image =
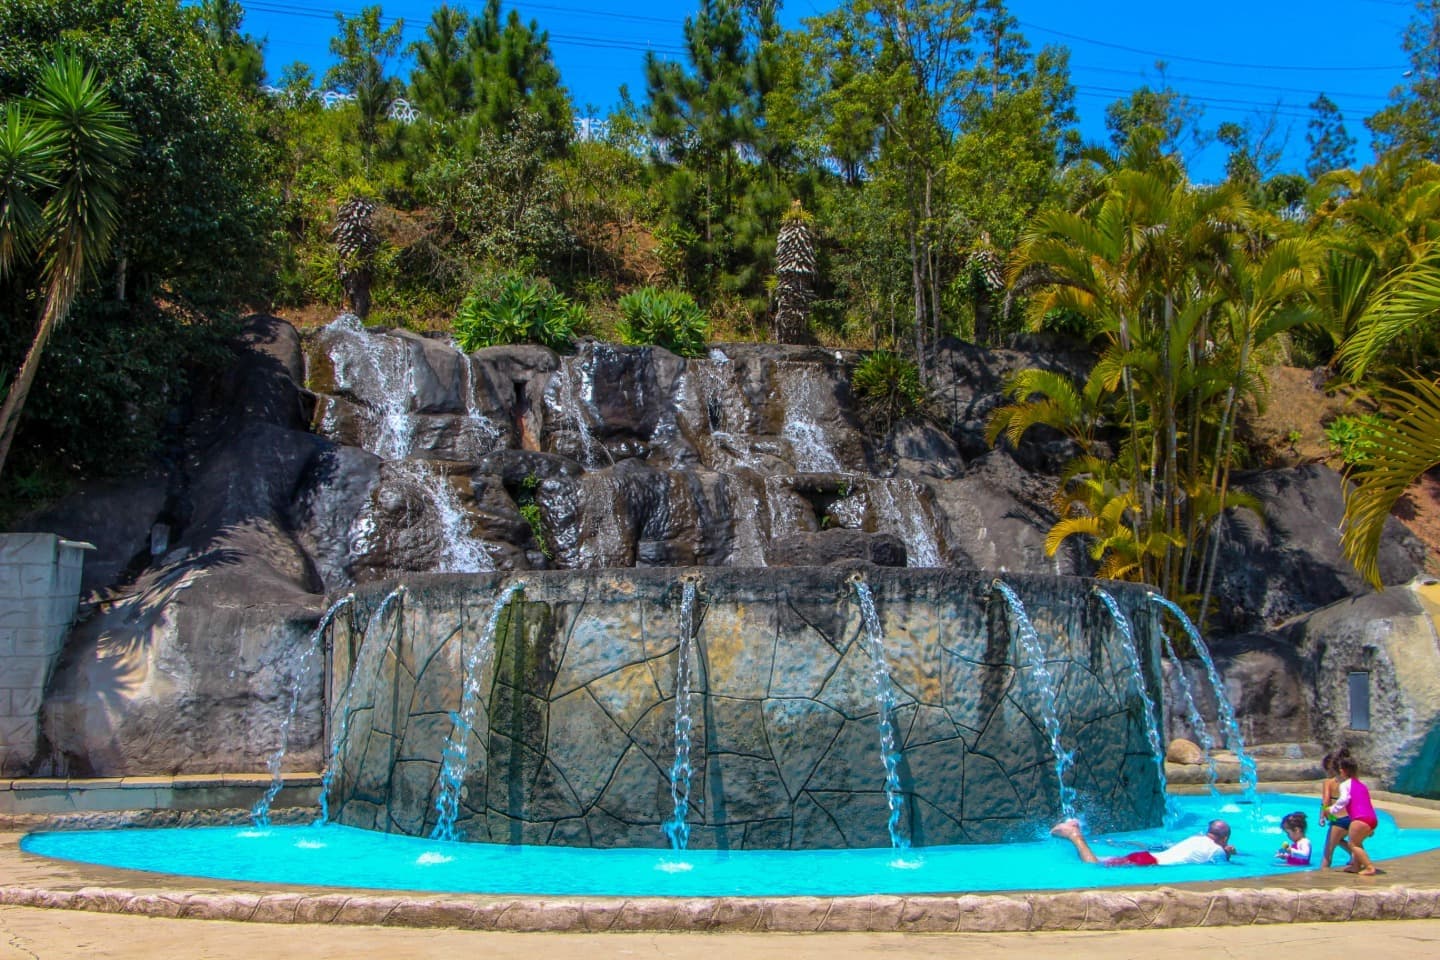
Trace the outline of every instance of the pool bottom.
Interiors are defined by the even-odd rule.
[[[212,879],[359,889],[550,897],[855,897],[880,893],[903,896],[964,892],[1079,889],[1296,876],[1307,871],[1277,863],[1273,856],[1283,839],[1277,823],[1292,809],[1314,813],[1315,797],[1265,795],[1258,814],[1228,801],[1218,808],[1211,797],[1177,797],[1185,822],[1175,831],[1149,831],[1093,838],[1096,852],[1102,856],[1161,846],[1203,830],[1207,820],[1218,815],[1231,822],[1239,855],[1229,864],[1163,867],[1104,867],[1080,863],[1069,843],[1044,836],[1030,843],[936,847],[901,852],[887,849],[808,851],[681,851],[508,846],[440,842],[334,826],[155,829],[37,833],[23,838],[20,848],[28,853],[103,866]],[[1383,812],[1381,828],[1367,847],[1379,861],[1440,848],[1440,830],[1401,829]],[[1324,837],[1312,822],[1310,835],[1318,856]]]

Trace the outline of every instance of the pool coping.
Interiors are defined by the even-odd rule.
[[[632,897],[514,896],[362,892],[146,874],[54,860],[21,852],[15,822],[0,837],[0,904],[169,918],[289,924],[345,924],[519,932],[756,932],[974,933],[1131,930],[1272,924],[1440,918],[1440,850],[1387,861],[1377,848],[1385,872],[1375,878],[1310,870],[1275,878],[1057,891],[815,897]],[[1440,827],[1440,803],[1378,792],[1376,796],[1403,826]],[[75,817],[51,818],[26,827],[75,825]],[[1267,784],[1267,789],[1313,791],[1314,784]],[[303,808],[277,812],[277,820],[307,816]],[[138,811],[130,823],[153,822],[154,811]],[[208,811],[232,822],[248,811]]]

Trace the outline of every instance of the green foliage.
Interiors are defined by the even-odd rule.
[[[518,274],[500,278],[493,288],[472,293],[462,304],[454,320],[455,337],[462,350],[468,352],[484,347],[509,344],[536,343],[558,350],[568,349],[572,344],[575,331],[586,324],[585,310],[539,281]]]
[[[1403,73],[1407,81],[1391,90],[1389,105],[1364,121],[1373,136],[1372,145],[1377,155],[1391,151],[1409,158],[1421,158],[1440,163],[1440,0],[1416,0],[1414,12],[1402,38],[1402,46],[1411,66]]]
[[[1373,413],[1356,416],[1339,416],[1325,427],[1325,436],[1331,447],[1341,455],[1343,461],[1348,465],[1356,464],[1366,457],[1375,447],[1375,434],[1384,422],[1382,415]]]
[[[1304,168],[1307,174],[1313,181],[1331,171],[1349,167],[1354,163],[1356,139],[1348,133],[1338,106],[1322,92],[1310,105],[1313,114],[1307,125],[1306,142],[1311,149]]]
[[[107,81],[114,104],[128,118],[137,138],[137,152],[126,178],[115,245],[124,269],[114,280],[132,300],[163,290],[202,305],[264,296],[269,255],[267,244],[276,212],[274,194],[263,181],[266,157],[256,133],[258,108],[240,97],[233,83],[217,73],[208,40],[194,28],[192,15],[170,0],[10,0],[0,5],[0,102],[32,90],[40,71],[60,47],[79,57]]]
[[[399,80],[385,74],[387,62],[399,52],[404,21],[397,20],[387,27],[381,25],[382,7],[375,5],[363,8],[357,16],[349,17],[339,11],[335,13],[339,31],[330,41],[330,52],[339,61],[326,72],[325,84],[342,88],[354,96],[359,118],[360,143],[367,159],[377,140],[377,130],[391,103],[400,90]]]
[[[629,293],[619,300],[618,307],[622,316],[616,328],[623,342],[629,345],[652,345],[662,347],[680,356],[691,357],[701,355],[706,349],[709,333],[709,319],[688,292],[648,287]]]
[[[912,361],[887,351],[876,351],[867,355],[857,363],[851,375],[851,389],[866,416],[887,429],[896,422],[915,415],[921,409],[925,396],[916,364]]]
[[[534,497],[540,483],[539,477],[533,473],[529,473],[522,479],[516,499],[519,512],[530,528],[534,539],[546,560],[553,559],[552,551],[545,535],[542,510]]]

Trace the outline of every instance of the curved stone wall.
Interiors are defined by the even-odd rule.
[[[469,840],[599,846],[665,846],[661,824],[670,815],[675,676],[682,570],[635,570],[529,574],[497,629],[493,659],[482,680],[482,715],[469,741],[469,765],[456,828]],[[884,846],[889,843],[874,686],[858,604],[846,568],[704,570],[696,609],[690,846],[707,848]],[[1032,837],[1058,816],[1058,784],[1030,666],[1020,662],[1006,607],[991,591],[991,577],[969,572],[865,569],[884,628],[905,803],[902,828],[917,846]],[[374,628],[387,647],[374,683],[357,685],[331,803],[338,819],[350,825],[420,835],[433,829],[442,747],[461,699],[463,667],[509,574],[415,577],[399,607]],[[1086,580],[1009,575],[1046,648],[1065,748],[1074,751],[1078,806],[1096,829],[1131,829],[1158,823],[1164,805],[1144,729],[1143,709],[1112,621]],[[369,587],[333,634],[330,704],[339,704],[367,617],[393,583]],[[1152,697],[1158,695],[1159,666],[1153,614],[1138,588],[1109,585],[1132,620]]]

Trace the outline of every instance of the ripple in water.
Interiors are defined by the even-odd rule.
[[[429,851],[421,854],[416,860],[416,864],[426,866],[448,863],[453,861],[455,857],[433,851]]]
[[[656,869],[668,873],[683,873],[693,870],[693,865],[687,862],[680,862],[664,861],[657,864]]]

